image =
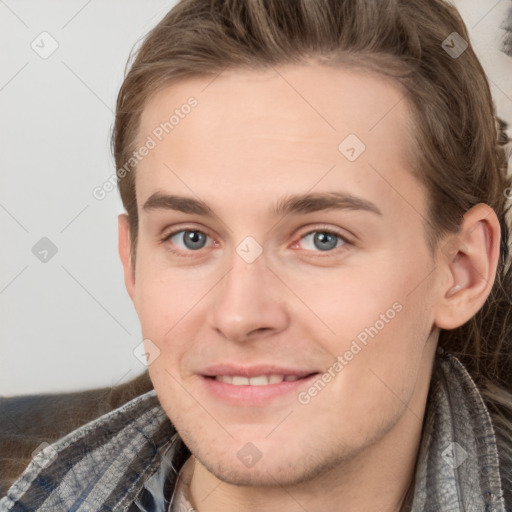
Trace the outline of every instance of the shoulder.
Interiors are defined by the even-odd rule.
[[[151,390],[152,386],[147,372],[126,383],[118,386],[101,388],[79,392],[55,394],[39,394],[10,397],[0,397],[0,496],[5,494],[10,486],[22,473],[38,449],[52,443],[78,428],[121,406],[136,397]]]
[[[79,427],[53,443],[45,446],[33,456],[21,475],[9,488],[5,497],[0,500],[0,510],[9,511],[25,510],[63,512],[77,509],[87,503],[91,510],[124,510],[134,502],[146,480],[157,470],[162,458],[162,451],[173,439],[179,441],[176,431],[160,405],[155,391],[151,390],[133,399],[121,406]]]

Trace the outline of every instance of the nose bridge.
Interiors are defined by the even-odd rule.
[[[252,262],[246,261],[235,252],[231,260],[231,266],[229,271],[225,277],[221,286],[221,295],[219,303],[230,308],[234,312],[239,308],[241,313],[243,307],[257,306],[260,302],[264,304],[269,298],[269,287],[264,285],[268,280],[266,275],[269,271],[266,266],[265,260],[262,255]]]
[[[237,297],[242,301],[249,298],[246,291],[251,292],[253,288],[267,280],[266,275],[269,271],[267,267],[267,251],[264,252],[263,246],[252,236],[247,236],[233,248],[229,258],[230,270],[226,277],[224,285],[224,292]]]
[[[277,300],[278,290],[273,286],[269,277],[270,271],[267,267],[266,257],[261,253],[255,258],[246,258],[252,249],[246,252],[234,251],[230,263],[230,269],[219,284],[210,316],[210,325],[227,338],[237,341],[246,339],[257,331],[261,333],[282,330],[287,324],[287,313],[281,301]]]

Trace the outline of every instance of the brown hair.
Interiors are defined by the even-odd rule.
[[[509,259],[508,192],[512,191],[507,165],[505,126],[499,124],[486,75],[472,48],[466,27],[456,9],[442,0],[202,0],[182,0],[151,30],[136,53],[118,96],[112,146],[117,169],[124,166],[136,148],[141,113],[148,99],[155,93],[179,79],[196,76],[216,75],[228,68],[262,68],[282,64],[300,64],[312,58],[330,65],[349,66],[373,71],[392,78],[404,88],[414,119],[414,136],[411,142],[415,157],[412,171],[427,188],[429,205],[426,234],[432,252],[446,233],[456,233],[465,212],[478,203],[485,203],[494,209],[501,225],[501,247],[496,279],[486,303],[474,317],[457,329],[441,331],[439,342],[441,347],[459,357],[476,382],[485,399],[495,426],[499,447],[502,477],[508,503],[512,503],[509,478],[512,471],[512,310],[511,302],[512,276]],[[135,264],[138,222],[134,169],[119,181],[121,198],[129,216],[132,241],[132,260]],[[461,55],[450,55],[448,49],[454,45],[454,31],[469,45]]]

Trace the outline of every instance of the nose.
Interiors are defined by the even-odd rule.
[[[209,325],[225,338],[237,342],[246,342],[278,333],[286,329],[289,323],[289,314],[284,300],[282,286],[266,265],[265,259],[261,256],[252,263],[248,263],[234,253],[231,269],[215,288],[216,292],[212,296],[213,303],[208,318]]]

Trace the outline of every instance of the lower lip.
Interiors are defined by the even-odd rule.
[[[245,385],[238,386],[219,381],[213,378],[201,376],[201,379],[209,393],[224,402],[235,405],[249,405],[253,406],[266,405],[278,398],[293,393],[297,394],[303,388],[310,386],[312,381],[320,374],[316,373],[304,378],[293,381],[283,381],[280,383],[270,384],[263,386]]]

